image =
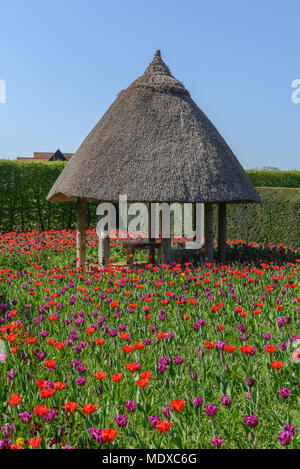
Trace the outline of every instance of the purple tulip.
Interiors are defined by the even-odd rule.
[[[256,382],[255,378],[247,378],[246,376],[245,380],[245,384],[249,387],[255,386],[254,385]]]
[[[220,399],[223,405],[225,406],[229,406],[231,401],[230,396],[224,395],[220,398]]]
[[[127,414],[120,414],[116,417],[114,417],[114,419],[116,422],[118,426],[119,427],[121,428],[126,426],[127,424]]]
[[[20,419],[21,419],[23,423],[30,423],[32,418],[33,413],[29,413],[25,411],[19,414],[18,415]]]
[[[172,408],[170,407],[164,407],[163,410],[163,414],[164,414],[166,418],[170,418],[171,416],[171,412]]]
[[[281,389],[277,391],[282,399],[287,399],[289,396],[291,392],[292,391],[287,388],[284,387],[282,388]]]
[[[7,440],[3,439],[1,440],[0,441],[0,449],[8,449],[10,448],[11,440]]]
[[[184,361],[184,357],[182,356],[176,356],[174,359],[175,364],[179,365],[180,364]]]
[[[203,398],[198,396],[197,396],[193,398],[193,406],[196,407],[201,407],[203,402]]]
[[[206,408],[203,409],[203,410],[207,415],[207,416],[211,417],[215,416],[219,408],[220,407],[213,405],[215,404],[206,404]]]
[[[86,384],[86,377],[80,377],[76,379],[76,381],[78,385],[82,386]]]
[[[295,426],[290,424],[287,424],[283,426],[283,431],[285,431],[290,432],[294,437],[295,431]]]
[[[212,438],[211,443],[214,448],[219,448],[225,440],[223,439],[221,439],[216,435]]]
[[[216,346],[219,350],[223,350],[226,344],[226,342],[222,341],[217,341],[216,344]]]
[[[129,413],[130,413],[135,411],[138,404],[133,401],[128,400],[125,404],[126,411]]]
[[[13,434],[15,427],[15,425],[6,424],[6,425],[1,427],[2,432],[4,437],[6,438]]]
[[[53,408],[51,409],[50,409],[46,412],[47,413],[43,415],[44,420],[48,422],[52,420],[55,420],[56,414],[55,409]]]
[[[98,429],[94,427],[90,428],[88,430],[92,439],[95,439],[97,443],[101,445],[104,441],[102,437],[102,429]]]
[[[282,446],[287,446],[291,443],[293,435],[291,432],[286,431],[282,431],[277,437],[279,441]]]
[[[7,375],[10,379],[14,379],[17,373],[17,370],[16,369],[12,369],[8,371],[7,370]]]
[[[152,427],[155,427],[156,425],[160,420],[160,415],[153,415],[148,417],[150,423]]]
[[[247,415],[244,418],[245,423],[250,427],[248,428],[255,428],[258,424],[258,420],[256,414],[252,414],[251,416]]]

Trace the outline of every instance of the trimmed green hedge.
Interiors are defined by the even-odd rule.
[[[28,161],[30,162],[4,160],[0,160],[0,231],[27,231],[48,230],[54,228],[69,228],[75,226],[76,220],[76,204],[72,202],[56,204],[47,201],[46,197],[55,181],[65,166],[65,162],[53,162],[49,163]],[[96,220],[95,210],[96,204],[94,204],[94,209],[89,203],[87,218],[88,225],[94,223]]]
[[[262,200],[262,204],[232,204],[227,206],[227,236],[229,240],[235,238],[262,243],[285,244],[298,247],[300,246],[300,189],[286,188],[262,188],[256,187],[257,190]]]
[[[255,187],[277,187],[296,188],[300,188],[300,171],[279,171],[257,170],[247,170],[246,172],[250,179],[252,183]]]
[[[46,200],[47,195],[66,163],[62,162],[45,162],[0,160],[0,232],[17,231],[33,231],[76,227],[76,206],[75,202],[59,203],[53,203]],[[252,170],[247,172],[253,184],[258,188],[263,204],[246,204],[228,205],[228,238],[237,238],[251,241],[293,244],[299,246],[300,220],[300,171],[256,171]],[[87,226],[97,225],[96,211],[97,203],[88,203],[87,210]]]

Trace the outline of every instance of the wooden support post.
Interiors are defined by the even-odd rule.
[[[134,250],[132,246],[131,248],[128,248],[127,253],[127,264],[131,266],[133,265]]]
[[[214,248],[213,241],[214,243],[213,222],[213,204],[211,203],[205,203],[204,223],[205,235],[205,255],[206,259],[210,262],[213,262],[214,258]]]
[[[116,218],[116,222],[115,227],[112,227],[116,229],[116,235],[118,235],[117,231],[119,231],[120,227],[120,216],[119,203],[115,203],[114,205]]]
[[[162,238],[161,243],[162,243],[161,248],[161,263],[164,264],[169,264],[171,261],[171,239],[169,238]]]
[[[82,198],[77,198],[77,259],[78,257],[77,266],[82,267],[86,260],[86,199]]]
[[[155,242],[155,237],[152,237],[151,228],[151,223],[152,219],[151,214],[151,203],[149,203],[148,208],[148,234],[149,232],[148,238],[149,242]],[[149,250],[148,261],[149,263],[154,264],[155,264],[155,250],[154,248]],[[155,223],[155,220],[153,220],[153,223]]]
[[[224,264],[226,260],[226,203],[223,202],[218,204],[218,257],[221,264]]]
[[[164,222],[163,215],[163,210],[160,206],[159,213],[159,228],[161,231],[161,248],[160,252],[161,256],[161,261],[160,259],[161,264],[170,264],[171,260],[171,243],[170,228],[170,226],[166,233],[166,231],[163,226]],[[169,213],[169,218],[170,216],[170,211]]]
[[[192,230],[194,233],[193,242],[195,242],[196,238],[196,228],[197,230],[196,221],[196,203],[193,203],[192,206]]]
[[[105,266],[109,264],[110,254],[110,237],[106,236],[105,238],[101,232],[99,236],[98,255],[98,261],[100,266]]]

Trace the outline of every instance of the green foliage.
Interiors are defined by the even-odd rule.
[[[76,224],[76,206],[75,202],[53,203],[46,200],[47,195],[66,163],[62,162],[31,162],[4,160],[0,160],[0,180],[1,184],[0,199],[0,231],[7,232],[16,230],[23,231],[34,231],[67,228],[73,228]],[[228,238],[236,238],[265,243],[283,243],[299,245],[300,221],[300,171],[261,171],[251,170],[246,173],[257,188],[264,204],[236,204],[228,205]],[[87,203],[87,226],[95,226],[97,222],[96,211],[97,203]]]
[[[280,188],[256,188],[262,200],[262,204],[231,204],[227,206],[227,238],[232,239],[236,238],[259,243],[268,243],[279,244],[283,243],[296,246],[300,246],[300,189]],[[215,221],[217,218],[217,213],[215,213]]]
[[[264,170],[247,170],[246,172],[252,183],[256,187],[277,187],[296,188],[300,188],[300,171],[272,171]]]
[[[76,204],[73,202],[54,204],[47,201],[46,197],[52,186],[66,164],[62,162],[53,162],[49,163],[39,162],[26,162],[20,161],[0,160],[0,179],[1,183],[0,200],[0,231],[12,231],[16,230],[25,231],[32,231],[74,227],[76,222]],[[95,208],[89,206],[88,215],[88,223],[96,222]],[[94,220],[90,219],[94,215]]]

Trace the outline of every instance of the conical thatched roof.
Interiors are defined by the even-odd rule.
[[[170,71],[157,50],[153,60],[143,75],[132,83],[126,90],[122,91],[98,123],[86,138],[60,175],[47,197],[50,201],[66,201],[80,197],[92,200],[117,202],[120,194],[127,194],[129,202],[235,202],[261,202],[259,197],[239,162],[217,130],[192,99],[183,85],[171,75]]]

